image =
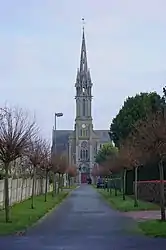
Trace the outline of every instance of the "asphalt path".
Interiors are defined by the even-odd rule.
[[[163,239],[146,237],[142,235],[134,233],[136,224],[135,221],[112,209],[107,204],[93,187],[85,184],[73,191],[69,197],[55,210],[42,220],[35,226],[28,230],[25,236],[12,236],[0,237],[0,250],[46,250],[119,250],[132,249],[141,250],[148,249],[152,250],[155,249],[166,250],[166,239]]]

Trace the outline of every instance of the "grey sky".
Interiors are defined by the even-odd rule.
[[[31,113],[35,112],[39,124],[45,137],[50,138],[53,121],[53,115],[55,111],[64,113],[64,117],[58,120],[58,129],[71,129],[74,125],[75,112],[74,87],[76,75],[76,70],[79,65],[81,36],[82,36],[81,23],[81,18],[84,17],[86,21],[85,29],[88,54],[88,63],[91,70],[91,75],[93,83],[93,109],[94,127],[98,129],[108,129],[112,118],[116,115],[124,100],[129,95],[134,95],[138,92],[155,90],[161,93],[162,86],[166,83],[166,0],[104,0],[100,1],[90,0],[79,1],[75,0],[30,0],[26,1],[18,0],[0,0],[0,90],[1,94],[0,105],[3,105],[6,101],[10,104],[28,108]]]

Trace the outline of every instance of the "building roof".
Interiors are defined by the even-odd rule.
[[[105,142],[109,142],[110,141],[109,132],[108,134],[109,130],[94,130],[95,134],[100,138],[100,141],[104,143]]]
[[[63,151],[67,151],[68,149],[68,141],[69,137],[73,131],[74,130],[56,130],[56,145],[57,151],[61,152]]]
[[[59,144],[68,143],[69,136],[73,133],[73,130],[57,130],[56,133],[56,144]],[[94,132],[97,136],[98,137],[100,138],[101,142],[106,142],[110,141],[109,133],[108,135],[109,130],[94,130]]]

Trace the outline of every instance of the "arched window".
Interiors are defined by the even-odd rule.
[[[81,149],[80,156],[81,160],[83,157],[83,151]]]
[[[83,157],[84,161],[85,159],[86,154],[85,156],[85,150],[83,150]]]
[[[83,116],[85,116],[86,112],[86,102],[84,98],[83,100]]]
[[[86,150],[86,161],[88,158],[88,150]]]

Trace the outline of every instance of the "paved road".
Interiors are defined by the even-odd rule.
[[[105,203],[97,192],[91,187],[87,185],[84,185],[72,192],[71,196],[66,199],[56,211],[52,213],[44,220],[28,231],[26,236],[18,237],[8,237],[0,238],[0,250],[23,250],[86,250],[125,250],[134,249],[138,250],[151,249],[158,249],[162,250],[166,249],[166,240],[162,239],[155,239],[149,238],[139,235],[132,234],[130,230],[134,227],[134,221],[109,208],[109,206]]]

